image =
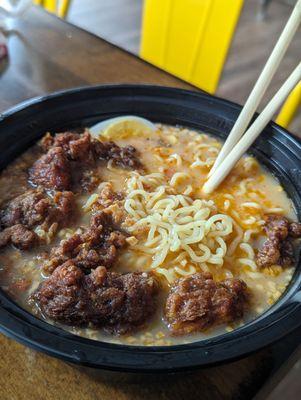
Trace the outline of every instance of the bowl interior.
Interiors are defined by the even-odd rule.
[[[90,126],[99,121],[116,116],[129,114],[143,117],[155,122],[184,126],[215,135],[224,140],[230,131],[240,111],[240,107],[230,102],[204,94],[175,89],[152,86],[135,86],[125,85],[74,89],[24,103],[0,116],[0,145],[3,150],[0,165],[1,169],[31,145],[46,132],[58,132],[74,128]],[[146,348],[120,345],[113,345],[77,337],[37,319],[19,307],[2,292],[0,294],[0,320],[4,332],[32,346],[67,360],[87,365],[100,366],[105,368],[129,370],[172,370],[210,364],[237,357],[259,348],[278,338],[298,326],[296,315],[300,316],[299,302],[295,300],[301,285],[300,262],[288,289],[276,304],[258,318],[233,332],[203,341],[179,346]],[[274,124],[270,124],[249,151],[278,178],[293,202],[299,219],[301,219],[301,197],[300,162],[301,144],[284,130]],[[242,340],[249,337],[248,345]]]

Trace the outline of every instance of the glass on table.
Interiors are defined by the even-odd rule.
[[[32,0],[0,0],[0,53],[1,71],[3,65],[2,61],[6,59],[8,54],[7,38],[11,30],[13,30],[13,23],[11,23],[14,19],[20,17],[32,3]]]
[[[17,17],[23,13],[30,5],[32,2],[32,0],[0,0],[0,15],[1,13],[5,16],[10,17]]]
[[[32,3],[32,0],[0,0],[0,30],[2,27],[2,30],[9,29],[9,21],[22,15]]]

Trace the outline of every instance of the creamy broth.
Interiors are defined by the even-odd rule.
[[[231,232],[222,239],[221,249],[225,246],[225,254],[217,253],[216,262],[195,262],[186,250],[169,250],[159,265],[153,264],[156,252],[148,239],[149,230],[145,225],[137,226],[134,209],[132,214],[124,211],[127,217],[122,227],[129,232],[130,239],[126,248],[121,250],[113,270],[118,272],[153,271],[161,285],[156,316],[143,329],[128,335],[115,336],[104,333],[101,329],[70,327],[59,325],[75,334],[98,340],[136,345],[163,345],[180,344],[207,338],[230,331],[261,314],[279,299],[289,283],[294,271],[294,267],[283,268],[277,264],[261,269],[256,266],[255,255],[265,238],[263,227],[265,214],[276,214],[283,215],[293,221],[297,220],[293,205],[278,181],[251,156],[245,156],[238,164],[218,189],[207,198],[202,194],[201,189],[207,174],[223,144],[219,140],[209,135],[186,129],[166,126],[158,124],[157,129],[153,134],[134,136],[129,133],[121,139],[112,138],[119,146],[132,145],[139,151],[139,156],[145,168],[143,173],[114,167],[109,163],[107,167],[99,166],[97,173],[102,182],[93,192],[76,195],[77,214],[68,227],[59,230],[54,237],[45,237],[47,243],[27,252],[11,247],[2,248],[0,255],[0,283],[2,288],[22,307],[42,318],[38,308],[28,303],[28,298],[37,288],[41,281],[48,278],[41,267],[44,259],[44,252],[58,244],[61,239],[70,237],[78,227],[87,225],[93,208],[93,201],[107,182],[114,190],[124,193],[123,205],[132,204],[133,192],[142,186],[146,192],[155,192],[160,187],[165,186],[169,195],[181,195],[189,197],[193,201],[201,199],[207,202],[214,212],[225,215],[231,223]],[[163,319],[163,307],[170,285],[178,278],[202,271],[209,271],[217,281],[233,277],[240,278],[246,282],[252,294],[250,307],[243,319],[230,324],[214,327],[202,332],[184,336],[172,336]],[[3,203],[26,190],[27,185],[27,170],[41,152],[35,146],[20,157],[2,172],[0,180],[0,196]],[[212,253],[220,247],[212,242]],[[137,195],[136,201],[140,201],[143,208],[143,200]]]

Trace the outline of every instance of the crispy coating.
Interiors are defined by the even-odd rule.
[[[256,263],[261,269],[276,264],[286,267],[290,266],[295,262],[294,251],[292,243],[292,239],[301,238],[301,224],[298,222],[289,222],[288,219],[279,215],[271,214],[266,216],[264,229],[267,235],[267,239],[263,244],[256,257]]]
[[[45,220],[48,214],[51,207],[51,201],[42,191],[38,190],[29,190],[23,194],[13,199],[1,210],[0,215],[0,225],[4,227],[9,227],[17,224],[21,224],[27,226],[25,227],[31,228]]]
[[[74,209],[74,200],[72,192],[58,192],[51,198],[43,191],[38,189],[34,190],[29,190],[23,194],[11,200],[0,212],[0,226],[3,230],[0,233],[0,248],[4,247],[10,243],[21,249],[28,250],[40,242],[38,237],[33,230],[35,226],[39,225],[44,229],[48,230],[52,226],[65,225],[68,221]]]
[[[33,298],[38,304],[42,312],[51,319],[68,324],[84,326],[91,324],[98,327],[102,327],[111,333],[121,334],[136,330],[143,326],[150,317],[154,314],[156,306],[157,282],[148,274],[139,272],[124,274],[109,272],[103,267],[98,267],[86,276],[81,269],[73,264],[72,261],[67,261],[56,269],[49,279],[42,283],[33,296]]]
[[[93,143],[90,135],[88,131],[81,134],[73,132],[58,133],[53,137],[49,136],[45,139],[42,146],[48,150],[52,147],[60,147],[64,152],[67,158],[72,161],[77,161],[87,163],[92,163],[95,161],[94,158]]]
[[[44,267],[46,271],[51,273],[56,268],[63,263],[70,260],[77,266],[83,269],[87,270],[95,268],[100,265],[109,268],[113,265],[117,258],[118,250],[124,247],[126,243],[125,239],[126,235],[118,229],[114,221],[114,216],[110,210],[103,210],[92,216],[89,228],[80,233],[76,233],[69,238],[61,241],[58,247],[52,249],[49,260]]]
[[[284,217],[279,215],[273,214],[271,214],[266,216],[264,229],[267,234],[268,237],[272,239],[283,240],[287,238],[289,230],[289,224],[288,220]]]
[[[49,190],[61,190],[59,191],[69,190],[71,187],[71,167],[69,162],[63,149],[59,147],[53,147],[45,154],[40,157],[32,166],[29,171],[29,179],[32,184],[42,187]]]
[[[289,226],[289,236],[291,236],[293,238],[300,238],[301,236],[301,223],[297,222],[291,222]]]
[[[197,273],[188,277],[182,278],[176,281],[169,294],[166,302],[165,311],[165,317],[169,327],[174,335],[182,335],[205,330],[214,325],[231,322],[242,317],[247,306],[248,300],[248,296],[247,285],[243,281],[236,279],[229,279],[219,282],[215,282],[210,273]]]
[[[109,162],[110,161],[115,165],[122,168],[137,169],[141,169],[142,165],[138,157],[136,149],[132,146],[121,147],[113,142],[103,142],[92,138],[87,130],[83,133],[68,132],[56,134],[54,137],[48,134],[41,140],[41,147],[48,152],[40,157],[33,165],[29,172],[29,181],[35,185],[39,185],[49,190],[68,190],[78,183],[81,189],[91,189],[97,179],[94,176],[92,171],[98,160]]]
[[[112,142],[105,142],[97,141],[95,148],[96,153],[98,158],[108,161],[112,160],[112,164],[122,168],[131,169],[141,169],[142,165],[138,157],[137,151],[135,147],[131,146],[120,147],[116,143]]]
[[[21,224],[17,224],[10,227],[5,228],[4,230],[0,232],[0,249],[8,245],[8,244],[12,244],[16,247],[22,250],[28,250],[34,246],[38,241],[38,236],[32,231],[27,228]]]

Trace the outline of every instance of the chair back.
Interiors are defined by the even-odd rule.
[[[144,0],[140,56],[149,62],[211,93],[215,92],[225,61],[226,57],[244,0],[226,0],[227,5],[225,8],[225,0]]]
[[[66,18],[71,1],[72,0],[34,0],[34,4],[41,6],[51,13],[53,13],[62,18]]]

